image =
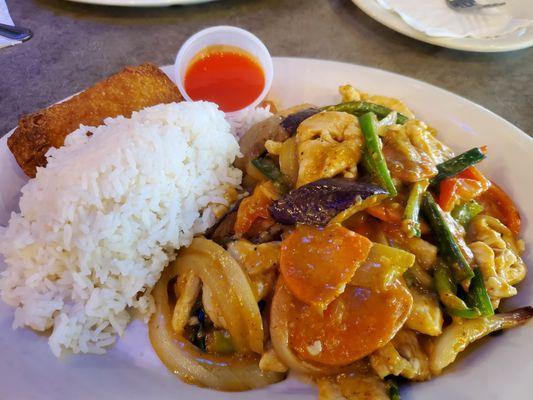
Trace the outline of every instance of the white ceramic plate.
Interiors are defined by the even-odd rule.
[[[235,394],[222,393],[186,385],[166,370],[155,355],[148,341],[146,325],[136,321],[130,325],[125,334],[105,356],[77,355],[57,360],[49,350],[46,337],[27,329],[15,331],[11,329],[13,310],[0,302],[0,400],[34,399],[45,400],[100,399],[111,400],[184,399],[221,400],[225,399],[284,400],[316,399],[316,389],[294,378],[261,390]],[[533,245],[533,209],[531,180],[533,140],[517,128],[484,108],[444,90],[416,80],[376,69],[335,62],[277,57],[274,61],[275,75],[271,97],[280,100],[284,106],[307,102],[323,105],[338,102],[336,87],[349,82],[365,91],[397,97],[405,100],[418,117],[439,130],[441,138],[458,152],[483,144],[488,145],[489,157],[482,165],[482,170],[498,182],[513,196],[520,208],[524,224],[523,237],[529,245]],[[533,375],[533,323],[488,340],[440,377],[429,382],[411,385],[402,390],[404,400],[530,399],[530,380]],[[4,224],[10,211],[16,208],[18,192],[25,179],[6,146],[5,137],[0,140],[0,199],[8,210],[0,210],[0,224]],[[520,294],[512,300],[513,305],[533,305],[533,285],[530,277],[520,288]],[[525,255],[526,262],[533,266],[533,253],[529,250]]]
[[[500,52],[516,50],[527,48],[533,45],[533,28],[528,28],[523,31],[518,31],[512,34],[492,39],[460,38],[431,37],[413,28],[403,21],[399,15],[378,5],[375,0],[352,0],[359,8],[369,16],[387,27],[412,38],[435,45],[453,49],[477,52]],[[530,5],[526,0],[522,0],[524,6],[529,14]]]
[[[201,3],[216,1],[217,0],[69,0],[69,1],[89,4],[111,6],[138,7],[160,7],[176,5],[185,5]]]

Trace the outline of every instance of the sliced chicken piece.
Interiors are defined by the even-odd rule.
[[[342,112],[327,111],[316,114],[302,122],[298,128],[296,136],[299,166],[298,177],[296,186],[298,187],[310,182],[323,178],[328,178],[341,175],[347,178],[355,178],[357,174],[357,165],[361,156],[363,141],[357,118],[352,115]]]
[[[273,290],[277,274],[277,267],[279,266],[280,252],[280,242],[271,242],[259,244],[255,244],[244,239],[241,239],[228,244],[228,251],[234,259],[238,261],[241,266],[248,273],[257,302],[265,297]]]
[[[405,326],[417,332],[431,336],[437,336],[442,333],[443,319],[443,315],[436,296],[428,293],[425,293],[416,288],[409,288],[410,291],[413,298],[413,305]]]
[[[373,368],[382,379],[389,375],[402,376],[409,379],[421,381],[429,379],[431,375],[430,373],[428,356],[423,350],[419,340],[419,336],[414,332],[408,329],[402,329],[391,342],[379,349],[370,356],[370,362]]]
[[[227,325],[225,320],[221,313],[220,308],[216,302],[212,293],[208,286],[204,286],[202,289],[202,302],[204,310],[211,320],[216,328],[227,329]]]
[[[175,291],[177,299],[171,322],[173,330],[177,333],[181,333],[188,322],[195,303],[199,295],[201,287],[201,280],[194,273],[190,271],[178,277],[175,286]]]
[[[527,272],[527,268],[520,256],[521,244],[517,242],[509,229],[494,217],[483,215],[477,215],[469,225],[468,240],[475,240],[468,245],[474,254],[475,263],[479,266],[483,275],[485,286],[491,299],[493,306],[497,308],[501,298],[505,298],[513,296],[517,294],[517,290],[513,285],[522,281],[525,277]]]
[[[383,152],[392,176],[404,182],[410,183],[431,178],[437,174],[437,170],[436,165],[453,156],[453,152],[445,145],[438,140],[424,123],[420,121],[412,119],[407,121],[404,125],[394,125],[384,132],[383,141]]]
[[[389,400],[387,387],[384,381],[374,374],[369,372],[356,373],[339,375],[337,378],[324,378],[317,380],[319,394],[318,395],[318,400]]]

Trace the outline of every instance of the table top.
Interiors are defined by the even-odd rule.
[[[83,89],[128,65],[135,65],[148,61],[159,65],[172,64],[182,42],[190,35],[207,26],[224,24],[240,26],[253,32],[263,40],[274,56],[288,56],[330,59],[376,67],[422,80],[459,94],[491,110],[533,136],[533,48],[514,52],[489,54],[470,53],[446,49],[423,43],[398,34],[369,18],[349,0],[226,0],[198,5],[161,8],[128,8],[93,6],[58,0],[6,0],[15,24],[28,27],[34,31],[34,38],[27,42],[0,50],[0,137],[15,126],[20,116],[47,106]],[[352,83],[357,87],[357,76]]]

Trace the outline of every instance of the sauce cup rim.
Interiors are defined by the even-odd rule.
[[[179,90],[183,96],[187,101],[194,101],[185,90],[184,83],[185,74],[188,66],[191,60],[200,50],[196,52],[192,57],[187,57],[190,48],[194,45],[205,40],[206,37],[210,36],[215,38],[213,43],[202,47],[202,49],[213,45],[228,45],[240,48],[249,53],[250,52],[238,45],[225,43],[222,39],[219,43],[216,40],[217,35],[223,36],[229,34],[240,37],[239,40],[242,40],[253,46],[260,55],[259,57],[254,54],[252,54],[257,60],[263,70],[265,77],[265,83],[262,91],[255,100],[241,109],[224,113],[228,116],[235,116],[245,112],[258,106],[266,97],[272,85],[273,75],[273,67],[272,58],[265,44],[256,36],[252,33],[244,29],[238,27],[223,25],[206,28],[189,37],[182,45],[177,54],[174,66],[174,77]]]

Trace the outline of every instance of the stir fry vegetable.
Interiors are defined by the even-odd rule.
[[[366,211],[368,214],[382,221],[392,223],[399,223],[403,220],[404,210],[402,204],[391,199],[388,199],[368,208]]]
[[[457,295],[457,288],[450,271],[446,265],[441,263],[435,268],[434,277],[435,288],[441,301],[446,306],[446,311],[451,315],[468,319],[480,317],[481,313],[477,308],[471,308],[462,300]]]
[[[297,129],[301,123],[301,122],[310,117],[316,114],[322,110],[315,108],[310,108],[303,110],[291,114],[286,117],[282,120],[281,125],[284,129],[292,135],[296,133]]]
[[[517,207],[507,193],[496,184],[493,181],[489,189],[476,199],[484,208],[486,213],[497,218],[507,226],[515,236],[519,235],[521,227],[521,219]]]
[[[390,400],[401,400],[401,398],[398,386],[393,380],[388,380],[387,384],[388,388],[388,393]]]
[[[252,164],[274,184],[281,194],[288,192],[290,188],[289,184],[286,178],[274,162],[274,161],[267,157],[263,157],[252,160]]]
[[[210,335],[206,336],[206,343],[205,347],[211,352],[218,354],[231,354],[235,352],[235,348],[232,341],[231,337],[227,331],[218,330],[214,330]]]
[[[459,203],[472,200],[476,198],[490,187],[490,183],[476,167],[469,167],[454,177],[445,179],[440,182],[439,189],[439,204],[444,211],[450,211]]]
[[[412,253],[396,248],[378,243],[373,243],[367,258],[362,262],[353,275],[351,282],[355,285],[380,290],[384,290],[395,285],[398,280],[406,270],[413,266],[415,261],[415,257]]]
[[[474,276],[471,281],[467,296],[469,303],[480,311],[481,315],[485,316],[489,316],[494,315],[494,310],[489,296],[485,287],[483,276],[482,272],[480,268],[474,268]]]
[[[256,186],[251,196],[244,198],[238,209],[234,229],[236,235],[240,236],[248,232],[253,225],[258,220],[268,220],[270,216],[268,209],[273,200],[278,199],[278,193],[275,187],[269,180]]]
[[[420,237],[421,233],[419,219],[419,215],[420,205],[422,201],[422,198],[429,184],[427,180],[420,181],[413,184],[410,193],[404,213],[402,225],[408,237]]]
[[[359,122],[365,141],[365,151],[363,157],[363,161],[367,170],[378,182],[378,183],[388,191],[390,196],[396,196],[397,191],[391,177],[384,157],[381,148],[380,140],[377,131],[376,123],[377,119],[375,113],[369,112],[359,117]]]
[[[316,228],[303,225],[298,227],[282,241],[280,263],[280,270],[286,285],[297,299],[318,309],[324,310],[344,289],[346,285],[352,278],[360,263],[366,259],[372,246],[371,242],[365,237],[338,225],[329,226],[325,228]]]
[[[422,209],[439,243],[440,255],[451,268],[455,279],[460,283],[467,282],[474,276],[472,269],[465,258],[444,217],[440,208],[435,202],[431,194],[426,192],[423,198]]]
[[[481,213],[484,209],[480,204],[473,200],[471,200],[455,207],[451,213],[452,217],[456,219],[462,226],[467,227],[473,218],[477,215]]]
[[[446,306],[447,312],[451,315],[469,319],[476,318],[480,316],[489,316],[494,315],[494,310],[489,296],[485,287],[482,272],[480,268],[474,268],[474,276],[471,281],[468,291],[464,295],[466,302],[457,296],[457,284],[454,280],[448,266],[443,263],[437,265],[434,275],[435,288],[442,303]]]
[[[469,167],[474,165],[486,158],[486,149],[483,147],[476,147],[442,163],[437,165],[438,173],[431,181],[431,185],[434,186],[438,185],[443,179],[455,176],[465,170]]]
[[[305,360],[331,366],[345,366],[371,353],[393,338],[404,323],[409,313],[412,302],[409,292],[403,286],[397,286],[385,291],[379,291],[348,285],[343,293],[332,302],[323,313],[318,313],[313,307],[301,302],[295,301],[284,307],[289,307],[289,315],[293,316],[292,323],[289,328],[289,342],[297,355]],[[278,310],[283,308],[283,304],[274,305],[272,318],[277,318]]]
[[[368,183],[355,181],[343,178],[329,178],[312,182],[293,190],[278,200],[273,202],[269,208],[270,214],[275,220],[287,225],[293,225],[297,223],[319,226],[326,225],[337,215],[351,208],[353,212],[362,210],[376,201],[385,197],[387,193],[381,187]]]
[[[367,113],[372,113],[376,115],[380,119],[387,117],[393,110],[387,107],[373,103],[362,101],[349,101],[351,102],[346,102],[335,105],[333,105],[322,108],[322,110],[331,111],[340,111],[349,113],[356,116],[361,116]],[[400,113],[397,113],[396,118],[396,123],[400,124],[404,124],[409,118]]]

